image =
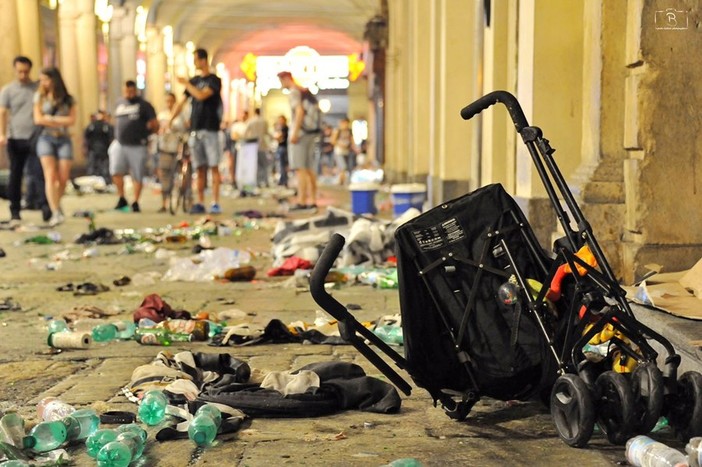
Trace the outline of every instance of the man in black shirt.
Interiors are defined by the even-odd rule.
[[[131,206],[133,212],[140,212],[139,202],[142,186],[142,180],[145,175],[145,167],[148,155],[147,146],[148,136],[158,130],[159,125],[154,108],[151,104],[137,95],[136,83],[130,80],[126,82],[123,91],[123,98],[117,101],[115,112],[115,139],[109,148],[110,171],[120,199],[115,209],[122,210],[127,208],[128,203],[124,195],[124,175],[131,173],[133,183],[135,200]]]
[[[102,176],[106,184],[111,184],[111,179],[109,170],[108,155],[108,148],[114,138],[114,127],[109,123],[107,113],[102,110],[98,110],[95,115],[93,121],[88,125],[84,131],[84,143],[88,161],[87,170],[88,175]]]
[[[196,214],[205,213],[204,198],[208,166],[212,176],[212,202],[209,212],[213,214],[220,214],[219,195],[221,179],[218,167],[222,153],[219,142],[219,132],[222,115],[221,82],[220,78],[210,72],[207,50],[198,49],[194,51],[194,63],[196,68],[201,74],[189,80],[184,77],[177,77],[179,83],[185,85],[185,98],[178,103],[173,112],[170,122],[180,113],[186,100],[190,99],[191,106],[189,146],[191,150],[193,167],[197,172],[197,180],[198,202],[191,208],[191,213]]]

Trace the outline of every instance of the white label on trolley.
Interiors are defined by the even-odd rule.
[[[465,238],[466,236],[463,229],[455,217],[445,221],[440,224],[422,229],[416,230],[412,232],[418,245],[422,251],[430,251],[456,242]]]

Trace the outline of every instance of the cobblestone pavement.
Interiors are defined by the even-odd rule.
[[[253,314],[253,321],[264,324],[274,317],[288,323],[296,320],[313,321],[317,307],[308,293],[299,293],[282,278],[265,278],[265,272],[270,265],[270,235],[275,221],[260,221],[257,229],[236,229],[231,236],[212,238],[214,245],[253,251],[259,278],[249,283],[205,283],[161,282],[151,285],[111,286],[114,278],[152,271],[165,272],[169,260],[155,259],[154,253],[119,254],[123,245],[99,246],[97,256],[62,262],[59,270],[47,270],[45,266],[55,255],[66,250],[80,256],[86,247],[72,244],[74,236],[87,230],[87,220],[70,216],[81,208],[95,210],[97,227],[122,228],[159,227],[197,218],[187,215],[157,214],[156,195],[147,191],[142,202],[142,214],[111,211],[117,197],[108,194],[70,195],[65,198],[66,223],[56,228],[64,240],[58,245],[20,244],[22,240],[38,232],[0,230],[0,245],[8,255],[1,259],[0,299],[10,297],[21,306],[21,311],[0,311],[0,409],[16,408],[32,426],[36,422],[35,403],[50,394],[77,406],[93,406],[99,411],[137,409],[118,392],[129,381],[132,369],[151,360],[161,348],[129,342],[114,342],[86,349],[52,353],[46,343],[46,320],[80,304],[118,312],[114,317],[128,319],[146,294],[156,292],[175,308],[215,312],[235,307]],[[435,406],[426,392],[416,387],[410,397],[404,397],[400,414],[384,415],[350,411],[317,419],[252,419],[239,432],[219,438],[215,446],[199,452],[186,440],[157,443],[150,437],[142,465],[166,466],[209,465],[274,466],[278,465],[379,466],[400,458],[416,458],[425,465],[564,465],[599,466],[625,462],[623,448],[609,445],[603,435],[595,435],[588,449],[570,449],[559,440],[548,413],[538,402],[515,405],[484,399],[464,423],[454,422]],[[357,362],[371,376],[383,377],[350,346],[280,344],[225,348],[236,357],[247,360],[252,367],[273,370],[290,370],[315,361],[339,360]],[[399,311],[397,292],[355,285],[332,292],[341,303],[357,303],[363,308],[356,315],[364,320]],[[224,198],[222,219],[230,218],[236,210],[255,209],[272,212],[281,206],[272,198]],[[90,281],[110,285],[109,291],[93,296],[77,296],[56,290],[60,285]],[[341,189],[323,189],[320,204],[349,208],[348,193]],[[80,446],[68,447],[76,465],[94,465]],[[195,343],[175,345],[170,350],[218,351],[222,349]],[[184,257],[192,247],[192,243],[164,245]],[[40,212],[25,213],[25,225],[40,222]],[[661,438],[675,444],[671,434]]]

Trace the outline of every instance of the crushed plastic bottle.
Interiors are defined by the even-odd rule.
[[[74,413],[76,410],[73,406],[62,401],[54,397],[46,397],[38,402],[36,409],[38,418],[44,421],[55,421],[60,420]]]
[[[15,412],[8,412],[0,420],[0,441],[16,447],[22,447],[22,441],[25,435],[24,421],[22,417]]]

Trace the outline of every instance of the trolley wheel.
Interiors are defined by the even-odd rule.
[[[702,374],[695,371],[688,371],[681,375],[677,383],[677,387],[676,394],[674,399],[675,403],[670,409],[669,418],[670,425],[674,428],[679,439],[684,440],[688,440],[693,437],[702,435]]]
[[[550,400],[550,409],[552,417],[560,438],[569,446],[580,448],[586,445],[593,433],[595,418],[594,406],[590,392],[584,382],[579,376],[572,374],[564,374],[557,379],[552,390]]]
[[[443,408],[447,416],[452,419],[458,421],[464,421],[467,417],[472,407],[472,403],[471,405],[463,402],[457,402],[454,410],[450,410],[446,408]]]
[[[594,394],[595,392],[595,384],[598,374],[598,370],[595,365],[589,362],[587,362],[579,367],[578,374],[584,382],[590,391]]]
[[[659,368],[653,362],[646,362],[637,366],[631,374],[631,387],[634,400],[635,411],[634,418],[634,432],[641,434],[645,434],[651,431],[655,426],[662,413],[664,393],[664,386],[662,374]]]
[[[596,394],[595,403],[596,407],[598,424],[607,437],[610,443],[619,445],[625,443],[634,428],[634,399],[630,385],[625,377],[621,374],[610,370],[603,373],[598,377],[595,384]]]

